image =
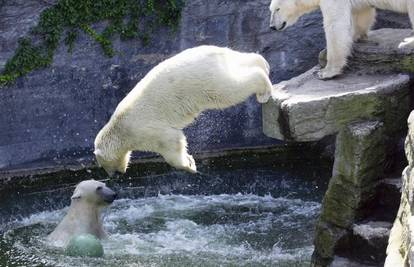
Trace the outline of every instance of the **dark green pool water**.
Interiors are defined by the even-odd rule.
[[[328,168],[321,168],[316,164],[311,163],[292,166],[277,166],[270,164],[258,168],[251,165],[205,170],[202,175],[193,175],[180,172],[170,172],[138,178],[132,176],[122,180],[113,180],[106,183],[119,192],[120,198],[104,212],[104,227],[111,236],[103,242],[105,257],[101,259],[66,257],[61,250],[48,247],[44,240],[47,234],[51,232],[64,215],[73,189],[72,184],[67,184],[39,187],[32,190],[11,190],[1,195],[0,210],[0,266],[290,266],[308,266],[313,248],[312,244],[314,225],[320,210],[320,205],[330,172]]]

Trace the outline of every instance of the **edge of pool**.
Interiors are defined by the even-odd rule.
[[[216,150],[207,152],[193,153],[198,166],[202,169],[207,167],[211,164],[225,166],[232,163],[239,162],[242,157],[247,159],[241,164],[248,164],[248,158],[260,155],[261,156],[271,157],[272,163],[280,165],[289,164],[295,164],[295,162],[311,161],[326,162],[328,167],[332,162],[332,155],[327,151],[326,144],[314,143],[300,143],[288,144],[279,145],[242,148],[238,147],[230,149]],[[19,168],[0,170],[0,189],[9,186],[18,186],[31,185],[42,180],[47,180],[54,177],[60,177],[61,182],[75,182],[79,181],[80,177],[85,177],[104,180],[109,178],[106,174],[103,169],[97,166],[92,156],[79,162],[71,162],[60,164],[48,163],[48,164],[20,166]],[[166,164],[160,156],[148,156],[142,158],[132,159],[126,174],[116,178],[126,178],[132,175],[136,177],[140,177],[150,174],[157,174],[175,170]]]

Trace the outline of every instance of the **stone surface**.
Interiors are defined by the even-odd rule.
[[[372,205],[369,208],[369,214],[368,216],[370,220],[375,220],[391,222],[391,223],[395,220],[399,206],[401,195],[401,189],[402,185],[401,181],[401,177],[397,178],[387,178],[380,181],[376,189],[376,195]]]
[[[327,136],[336,134],[341,129],[351,122],[373,118],[382,118],[386,124],[398,124],[403,125],[401,122],[404,114],[408,113],[409,76],[401,74],[377,75],[360,75],[356,73],[351,73],[333,80],[321,81],[315,77],[316,67],[299,76],[274,86],[274,100],[263,105],[263,130],[267,136],[282,140],[303,141],[315,141]],[[400,127],[388,127],[391,129]]]
[[[370,222],[363,224],[357,224],[353,226],[353,231],[354,235],[357,235],[365,240],[369,243],[373,244],[377,242],[376,239],[383,239],[385,236],[388,240],[390,230],[392,226],[392,224],[388,222],[380,222],[376,221],[374,222]]]
[[[376,267],[376,265],[368,265],[359,263],[348,259],[343,257],[336,256],[330,266],[331,267]]]
[[[154,65],[186,48],[202,44],[212,44],[231,47],[238,50],[261,52],[271,64],[271,77],[274,82],[290,79],[317,64],[317,55],[325,44],[321,17],[318,11],[301,18],[297,24],[283,32],[273,32],[269,30],[269,0],[208,0],[187,0],[179,28],[176,35],[164,29],[155,33],[149,46],[145,47],[137,40],[124,41],[114,38],[114,47],[117,53],[112,59],[104,56],[100,47],[86,35],[80,34],[72,54],[68,53],[63,41],[55,55],[54,62],[50,68],[34,72],[27,76],[18,80],[15,85],[0,89],[0,169],[28,166],[39,166],[41,161],[47,164],[63,165],[66,159],[78,159],[91,154],[93,140],[97,132],[108,119],[117,104],[126,94]],[[187,131],[191,152],[209,151],[226,148],[256,146],[275,143],[275,141],[265,137],[262,133],[261,108],[253,98],[240,105],[225,111],[212,111],[204,113]],[[35,24],[41,11],[51,4],[54,0],[6,0],[0,2],[0,70],[16,48],[18,38],[25,36]],[[408,16],[391,13],[381,13],[378,17],[377,27],[409,27]]]
[[[332,177],[329,183],[328,189],[324,197],[321,215],[316,227],[315,249],[313,257],[314,266],[325,266],[330,263],[337,252],[338,243],[350,243],[345,240],[349,232],[351,232],[355,221],[365,216],[364,211],[362,207],[375,196],[376,185],[383,173],[383,169],[385,157],[385,128],[383,123],[376,121],[366,121],[368,122],[355,123],[351,124],[343,129],[337,136],[334,167]],[[352,249],[346,247],[351,245],[341,245],[341,251]]]
[[[405,144],[406,156],[409,164],[403,172],[402,181],[402,192],[399,210],[391,232],[387,249],[387,256],[385,264],[385,267],[404,266],[414,266],[414,171],[413,173],[414,165],[414,112],[412,112],[408,119],[408,133]]]
[[[401,177],[397,177],[399,178],[387,178],[380,182],[385,186],[388,187],[390,187],[390,190],[392,190],[396,191],[401,192],[402,186],[402,181]]]
[[[386,249],[388,242],[389,234],[393,223],[377,221],[371,221],[366,223],[355,224],[352,229],[352,247],[348,250],[350,256],[362,262],[375,262],[379,264],[383,263],[385,259],[386,255]]]
[[[350,68],[359,69],[363,71],[380,72],[392,72],[396,73],[401,72],[414,72],[414,47],[401,49],[397,47],[405,38],[414,36],[412,29],[401,30],[389,29],[380,29],[369,33],[369,42],[361,42],[354,46],[352,57],[350,59]]]
[[[414,47],[401,49],[400,50],[399,45],[405,38],[413,36],[413,32],[411,29],[399,30],[386,28],[369,32],[368,40],[360,42],[354,44],[353,49],[352,56],[349,57],[348,63],[348,67],[345,73],[359,71],[363,73],[391,73],[414,72]],[[323,50],[319,56],[319,64],[324,67],[326,64],[326,50]]]

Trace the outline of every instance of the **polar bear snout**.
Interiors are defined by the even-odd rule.
[[[285,29],[287,24],[287,22],[285,21],[283,22],[282,22],[281,26],[278,28],[276,29],[279,31],[281,31]]]
[[[96,190],[97,194],[102,198],[104,202],[108,204],[112,204],[115,199],[116,199],[117,195],[118,194],[109,188],[105,186],[98,186]]]
[[[270,25],[270,29],[277,31],[282,31],[286,28],[287,24],[287,22],[285,21],[281,23],[282,24],[278,26],[272,25]]]

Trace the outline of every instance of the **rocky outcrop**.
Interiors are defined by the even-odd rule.
[[[385,258],[385,250],[390,224],[383,220],[393,220],[395,213],[391,210],[384,212],[384,208],[395,207],[395,186],[394,179],[389,179],[395,169],[390,162],[395,161],[394,154],[405,127],[405,123],[410,107],[410,92],[411,83],[409,75],[399,74],[403,69],[394,67],[403,60],[410,62],[414,49],[397,51],[400,40],[394,37],[407,35],[408,31],[385,29],[371,32],[368,42],[357,44],[355,50],[360,59],[351,61],[349,68],[341,77],[328,81],[321,81],[316,78],[317,67],[293,79],[275,85],[275,100],[263,105],[263,126],[265,134],[271,137],[292,142],[303,142],[316,141],[332,135],[336,136],[335,158],[332,176],[323,201],[322,212],[316,227],[315,248],[312,261],[314,266],[340,266],[348,261],[342,258],[347,258],[352,265],[365,264],[377,266],[383,263]],[[370,67],[368,63],[361,69],[361,62],[380,61],[381,54],[384,59],[382,66],[379,62]],[[391,192],[391,198],[381,198]],[[386,67],[394,63],[393,67]]]
[[[336,134],[344,126],[352,122],[384,116],[384,122],[389,130],[397,128],[404,124],[406,111],[409,101],[407,88],[410,82],[410,76],[399,74],[402,70],[393,66],[411,61],[414,68],[413,54],[414,49],[397,50],[400,41],[397,37],[409,36],[412,31],[404,30],[381,29],[370,33],[371,38],[366,42],[357,44],[353,50],[360,51],[350,59],[350,69],[343,75],[335,79],[327,81],[322,81],[315,78],[315,72],[321,67],[316,67],[299,76],[287,81],[282,82],[274,86],[275,92],[275,101],[263,105],[263,129],[265,134],[276,139],[298,141],[314,141],[319,140],[325,136]],[[376,58],[361,69],[360,64],[354,62],[370,62],[372,58]],[[377,63],[382,56],[384,65]],[[407,69],[412,67],[407,65]]]
[[[381,72],[385,73],[390,72],[414,72],[414,55],[411,48],[399,49],[396,40],[403,40],[408,37],[411,37],[413,34],[411,29],[397,31],[387,28],[369,32],[368,40],[363,40],[354,47],[352,54],[353,56],[349,59],[347,72],[357,70],[364,72],[376,73]],[[319,57],[321,66],[326,66],[326,50],[323,50]]]
[[[356,244],[350,245],[349,236],[355,230],[354,223],[366,217],[367,213],[364,207],[368,205],[375,197],[376,189],[379,179],[384,174],[385,148],[385,129],[384,124],[378,121],[367,121],[369,122],[354,123],[347,126],[338,134],[336,141],[335,159],[332,177],[323,201],[323,208],[316,230],[314,261],[316,266],[325,266],[329,264],[332,257],[342,251],[348,253],[351,248],[356,247]],[[369,254],[366,248],[363,252]]]
[[[357,73],[348,74],[333,80],[323,81],[316,79],[315,73],[318,67],[316,67],[303,74],[288,81],[275,85],[276,95],[276,101],[263,104],[263,130],[266,135],[281,140],[304,141],[317,141],[326,136],[338,133],[343,127],[352,122],[379,117],[386,113],[388,118],[384,118],[384,123],[396,126],[401,125],[404,120],[400,115],[402,111],[407,109],[408,101],[408,87],[410,80],[408,75],[397,74],[379,75],[361,75]]]
[[[402,181],[402,192],[400,205],[397,217],[392,228],[387,249],[387,256],[385,264],[385,267],[414,266],[414,171],[414,112],[412,112],[408,120],[408,134],[405,143],[405,150],[407,159],[409,164],[403,172]]]
[[[357,224],[353,226],[353,230],[351,238],[353,247],[348,247],[348,255],[358,255],[358,261],[353,261],[346,257],[335,256],[330,266],[333,267],[355,267],[378,266],[377,264],[364,264],[360,262],[370,262],[377,261],[384,262],[384,252],[386,248],[392,223],[386,222],[365,222],[367,223]]]

